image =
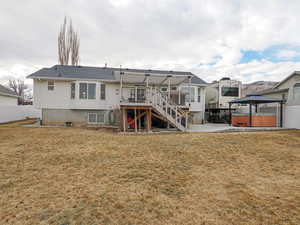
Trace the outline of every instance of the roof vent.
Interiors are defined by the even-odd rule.
[[[104,68],[106,69],[107,68],[107,64],[106,62]]]

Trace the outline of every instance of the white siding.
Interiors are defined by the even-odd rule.
[[[0,104],[11,105],[17,105],[18,103],[17,98],[15,97],[5,96],[0,94]]]
[[[48,82],[44,80],[39,81],[35,79],[34,82],[34,104],[37,108],[60,109],[113,109],[119,106],[119,101],[120,97],[119,90],[119,84],[114,84],[106,83],[106,99],[101,101],[100,97],[100,82],[94,81],[76,81],[76,95],[75,99],[71,99],[71,81],[55,81],[54,87],[54,91],[48,91]],[[79,99],[79,83],[82,82],[96,83],[96,99]]]

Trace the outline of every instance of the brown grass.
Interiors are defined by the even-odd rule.
[[[128,135],[73,128],[43,128],[1,127],[0,135],[0,224],[154,224],[246,224],[300,224],[300,131],[291,131],[248,133],[198,134],[174,134]]]
[[[25,125],[33,124],[37,122],[37,119],[26,119],[28,120],[23,120],[12,122],[4,123],[0,123],[0,128],[7,127],[16,127],[20,126]]]

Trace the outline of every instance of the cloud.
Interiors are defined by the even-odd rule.
[[[288,50],[284,49],[280,51],[279,51],[276,56],[279,58],[286,59],[290,60],[296,57],[300,56],[300,52],[299,52],[295,50]]]
[[[106,0],[92,1],[74,0],[70,2],[57,0],[37,1],[32,0],[24,1],[11,0],[1,4],[0,13],[0,82],[8,76],[24,77],[30,73],[42,67],[48,67],[57,63],[57,33],[65,15],[72,18],[73,23],[81,38],[80,56],[82,65],[89,65],[102,66],[107,62],[109,66],[117,66],[121,64],[125,67],[152,68],[172,70],[186,70],[194,72],[207,81],[211,81],[224,75],[236,77],[245,82],[256,79],[278,80],[287,75],[293,70],[299,67],[298,59],[289,63],[295,49],[283,50],[273,57],[278,58],[273,62],[272,58],[255,58],[241,63],[244,51],[255,51],[260,52],[273,46],[287,45],[292,46],[299,46],[299,38],[300,32],[298,28],[300,1],[296,0],[290,0],[288,5],[285,0],[249,0],[245,1],[229,0],[208,1],[204,0]]]

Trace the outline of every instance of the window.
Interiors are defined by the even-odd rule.
[[[100,98],[101,100],[105,100],[106,96],[106,85],[104,84],[100,84]]]
[[[88,83],[88,99],[95,99],[96,97],[96,84],[94,83]]]
[[[96,84],[94,83],[80,83],[79,86],[79,98],[82,99],[95,99],[96,97]]]
[[[82,99],[87,99],[87,83],[80,83],[79,86],[79,98]]]
[[[185,94],[185,101],[186,103],[191,102],[195,102],[195,87],[182,87],[181,90],[182,93]]]
[[[75,92],[76,84],[75,83],[71,83],[71,99],[75,99]]]
[[[54,89],[54,81],[48,81],[48,91],[53,91]]]
[[[92,112],[88,113],[88,123],[91,124],[101,124],[105,122],[105,113],[104,111],[102,112]]]
[[[198,92],[197,98],[198,102],[201,102],[201,89],[199,86],[197,89],[197,94]]]
[[[97,123],[97,114],[95,113],[88,113],[88,123],[93,124],[93,123]]]
[[[300,83],[296,83],[293,88],[293,99],[296,100],[300,100]]]
[[[238,97],[239,95],[239,88],[237,87],[222,87],[222,96],[234,97]]]
[[[161,92],[167,92],[168,90],[168,88],[166,87],[161,87]]]

